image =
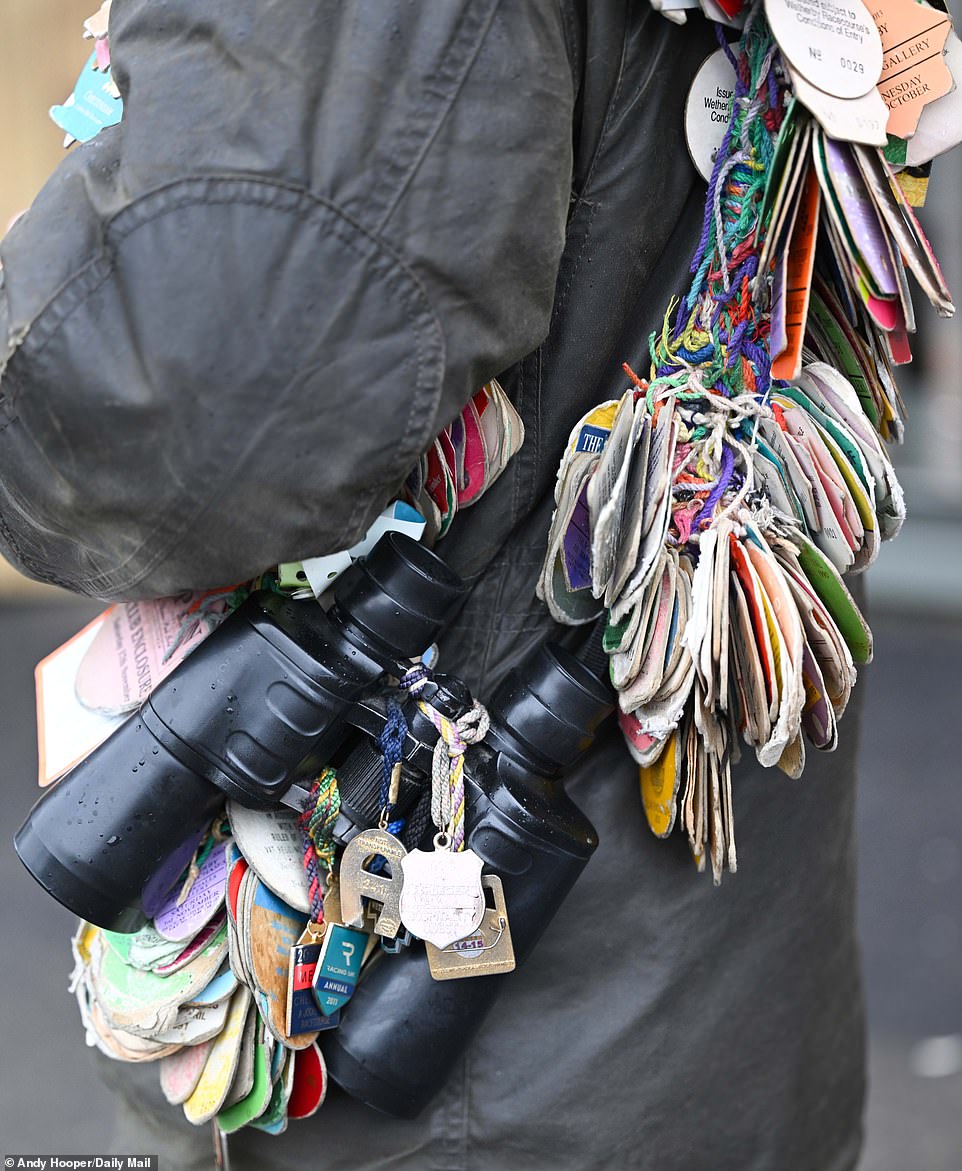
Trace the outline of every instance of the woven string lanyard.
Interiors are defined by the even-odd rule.
[[[482,740],[490,727],[490,718],[484,706],[475,701],[471,709],[455,721],[449,720],[424,701],[418,700],[418,708],[431,722],[439,733],[434,749],[432,765],[432,797],[431,814],[434,825],[447,836],[451,850],[460,851],[464,848],[464,810],[465,804],[464,773],[464,754],[468,746]],[[411,670],[401,681],[401,686],[416,696],[428,679],[430,674],[422,667]]]
[[[319,867],[323,868],[329,881],[333,870],[335,847],[333,832],[340,807],[340,799],[336,775],[333,769],[327,767],[312,784],[308,798],[298,820],[302,835],[304,848],[303,861],[308,880],[312,922],[319,924],[324,921],[324,899],[320,879]]]
[[[670,307],[661,332],[650,338],[650,353],[656,376],[647,390],[650,406],[669,389],[681,402],[702,399],[709,408],[716,396],[730,399],[742,396],[763,400],[771,386],[768,314],[757,309],[759,299],[755,285],[762,239],[757,220],[778,133],[784,114],[783,96],[772,69],[777,50],[760,9],[754,9],[747,22],[737,58],[719,31],[719,38],[737,74],[731,120],[708,189],[701,240],[691,266],[693,280],[687,296],[678,305],[672,327]],[[707,518],[731,478],[731,468],[724,465],[714,492],[702,512]],[[709,415],[690,437],[694,440],[708,438],[712,428]]]

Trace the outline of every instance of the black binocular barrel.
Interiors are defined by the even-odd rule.
[[[365,700],[347,717],[366,734],[358,736],[347,757],[337,765],[340,811],[334,830],[335,842],[345,846],[359,831],[378,825],[382,809],[382,780],[384,772],[384,758],[379,731],[387,723],[387,701],[383,696],[371,701]],[[437,731],[426,715],[422,714],[419,704],[426,701],[437,712],[453,721],[469,710],[473,702],[469,688],[457,677],[438,673],[415,695],[410,695],[399,705],[407,730],[400,752],[397,798],[393,803],[393,817],[406,819],[430,790],[431,762]]]
[[[25,866],[53,897],[84,919],[113,930],[136,931],[152,913],[151,899],[173,863],[213,818],[227,796],[253,807],[276,806],[295,779],[324,767],[326,755],[341,738],[343,711],[386,672],[429,646],[465,590],[464,582],[428,550],[399,534],[388,534],[336,590],[333,610],[268,592],[255,593],[156,688],[142,708],[38,801],[14,840]]]
[[[491,701],[492,731],[487,739],[500,750],[481,745],[469,750],[465,769],[467,846],[502,880],[515,955],[519,964],[527,957],[561,905],[598,844],[594,828],[564,792],[558,776],[591,743],[596,726],[614,710],[610,688],[560,647],[544,647],[509,675]],[[399,1117],[416,1117],[443,1086],[457,1060],[496,1001],[507,975],[491,975],[442,981],[433,980],[424,948],[419,943],[374,963],[343,1010],[340,1027],[326,1035],[322,1042],[330,1076],[346,1091],[374,1108]],[[531,768],[532,759],[540,760],[541,773]]]

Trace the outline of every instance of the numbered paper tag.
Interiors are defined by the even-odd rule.
[[[888,120],[888,111],[878,89],[873,87],[869,93],[848,100],[829,95],[811,83],[798,71],[789,66],[788,71],[796,97],[815,117],[829,135],[836,139],[869,145],[884,146],[887,140],[885,127]]]
[[[476,931],[484,917],[485,903],[481,879],[482,859],[471,850],[456,852],[438,846],[439,836],[434,840],[437,848],[431,852],[412,850],[401,862],[404,878],[400,902],[401,921],[412,934],[442,949]]]
[[[809,82],[824,93],[840,99],[856,99],[872,91],[878,82],[883,63],[882,42],[877,28],[862,0],[765,0],[765,9],[772,32],[788,62]]]
[[[227,802],[227,813],[236,842],[243,856],[264,884],[288,905],[305,914],[310,914],[310,903],[306,873],[304,869],[304,847],[296,811],[281,807],[267,810],[252,810],[232,800]]]

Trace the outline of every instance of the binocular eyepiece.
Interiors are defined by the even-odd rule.
[[[591,745],[596,727],[612,710],[611,688],[562,647],[545,642],[508,675],[487,705],[491,723],[483,744],[504,758],[502,768],[513,768],[528,777],[555,778]],[[377,825],[382,808],[381,783],[384,763],[379,741],[387,719],[387,700],[382,694],[363,698],[347,713],[346,720],[364,733],[337,764],[340,810],[333,834],[339,845],[346,845],[359,831]],[[400,707],[408,729],[401,752],[397,797],[392,806],[394,818],[407,818],[430,788],[433,747],[438,736],[434,726],[421,710],[419,700],[453,722],[470,710],[473,700],[469,690],[457,676],[437,673],[423,690],[406,698]]]

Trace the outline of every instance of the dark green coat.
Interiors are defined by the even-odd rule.
[[[551,624],[533,594],[550,515],[554,474],[568,430],[589,405],[623,392],[622,360],[645,369],[646,337],[686,278],[704,191],[688,160],[680,128],[689,79],[713,42],[699,18],[679,30],[638,0],[114,0],[110,39],[125,121],[69,155],[0,251],[0,544],[27,573],[100,597],[148,596],[242,580],[272,564],[351,545],[394,492],[419,452],[483,382],[497,373],[525,419],[527,441],[493,492],[456,522],[439,550],[478,584],[444,648],[444,668],[464,674],[482,697]],[[861,1003],[853,923],[852,799],[855,716],[848,716],[838,754],[812,762],[802,783],[746,766],[734,779],[740,871],[718,890],[694,870],[683,841],[656,842],[643,823],[635,767],[612,730],[570,780],[569,790],[599,828],[601,847],[529,964],[517,974],[439,1104],[414,1123],[386,1119],[334,1092],[319,1115],[277,1139],[241,1135],[231,1143],[233,1167],[429,1171],[621,1171],[845,1171],[857,1158],[863,1088]],[[116,1149],[159,1151],[163,1167],[209,1166],[208,1131],[189,1131],[177,1109],[157,1105],[156,1070],[109,1065],[132,1105]]]

